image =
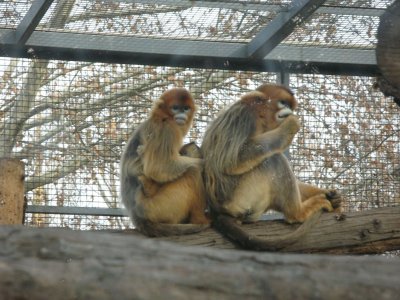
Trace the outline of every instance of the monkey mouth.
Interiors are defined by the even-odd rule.
[[[186,118],[180,117],[176,117],[175,120],[178,125],[184,125],[186,122]]]
[[[283,109],[279,111],[277,115],[277,119],[280,119],[281,120],[293,114],[293,111],[291,109],[287,108],[285,109]]]

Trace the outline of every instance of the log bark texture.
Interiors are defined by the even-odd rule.
[[[12,158],[0,158],[0,225],[5,224],[22,224],[24,212],[24,164],[20,160]]]
[[[317,253],[344,254],[373,254],[400,249],[400,206],[397,206],[343,214],[327,213],[323,214],[315,227],[300,241],[282,250],[280,252]],[[209,229],[205,231],[194,235],[164,237],[159,239],[171,241],[184,245],[213,247],[223,249],[232,249],[236,247],[213,229]],[[281,220],[273,221],[262,221],[252,224],[242,225],[248,232],[259,237],[267,236],[272,237],[282,235],[294,230],[298,225],[290,225]]]
[[[374,256],[352,257],[344,256],[266,253],[212,249],[204,247],[183,247],[172,243],[134,236],[100,232],[83,232],[59,229],[46,229],[0,226],[0,299],[83,299],[88,300],[119,299],[307,299],[396,299],[400,293],[400,259]]]

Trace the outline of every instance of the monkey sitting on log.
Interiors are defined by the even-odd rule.
[[[255,91],[246,94],[238,101],[225,110],[211,123],[206,131],[201,148],[205,162],[204,173],[204,182],[210,205],[213,226],[228,238],[243,248],[251,250],[270,251],[281,249],[299,240],[317,221],[322,210],[329,211],[340,208],[341,202],[341,196],[337,191],[318,188],[298,181],[295,176],[284,153],[291,143],[300,126],[298,118],[292,114],[297,106],[297,102],[292,92],[283,86],[264,84]],[[271,209],[282,212],[289,223],[299,222],[304,223],[294,232],[279,238],[263,239],[248,235],[237,222],[255,222],[259,220],[262,214]]]
[[[196,233],[208,227],[209,221],[205,214],[206,203],[204,187],[202,176],[203,162],[199,151],[195,145],[189,144],[182,147],[183,139],[191,126],[195,110],[193,98],[187,90],[182,88],[173,88],[163,93],[159,100],[155,103],[148,119],[138,126],[130,138],[121,157],[120,170],[120,179],[121,183],[120,194],[122,202],[135,226],[138,231],[148,236],[163,236]],[[179,152],[183,150],[183,156]]]

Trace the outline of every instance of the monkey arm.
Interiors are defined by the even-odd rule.
[[[245,143],[239,153],[238,161],[236,165],[228,169],[226,172],[229,175],[240,175],[245,173],[253,169],[262,163],[266,159],[274,155],[274,154],[283,152],[284,150],[283,146],[279,137],[275,132],[271,131],[254,138]]]
[[[201,168],[202,164],[202,159],[198,158],[192,158],[187,156],[183,156],[176,154],[169,157],[164,153],[160,153],[142,152],[142,158],[140,163],[132,161],[132,165],[136,165],[135,170],[138,170],[138,166],[140,166],[143,175],[148,178],[158,183],[164,183],[173,181],[182,176],[183,176],[188,169],[193,167],[197,168]]]
[[[162,123],[152,122],[149,129],[150,134],[143,135],[146,137],[144,143],[143,152],[141,148],[143,168],[143,175],[159,183],[164,183],[176,180],[178,178],[184,175],[189,168],[201,168],[202,164],[202,159],[183,156],[179,154],[182,144],[182,135],[179,128],[172,122],[164,122]]]
[[[148,158],[141,159],[138,155],[137,157],[130,157],[125,159],[124,166],[124,173],[128,174],[129,176],[138,177],[140,181],[144,184],[149,182],[154,181],[153,185],[159,183],[159,184],[173,181],[180,177],[184,175],[187,170],[192,167],[201,168],[202,163],[202,159],[193,158],[187,157],[177,157],[174,159],[163,161],[157,160],[153,161]],[[146,155],[142,153],[143,157]]]
[[[262,163],[266,159],[278,153],[282,153],[285,149],[289,147],[295,135],[299,129],[299,124],[297,118],[294,116],[288,116],[278,128],[257,135],[251,138],[241,147],[236,165],[229,168],[225,171],[229,175],[241,175],[253,169]]]
[[[201,168],[202,163],[202,159],[193,158],[177,156],[173,159],[162,161],[148,161],[144,165],[144,175],[149,178],[159,183],[164,183],[173,181],[180,177],[184,175],[188,169],[193,168]]]
[[[125,159],[123,165],[123,170],[125,170],[125,173],[129,175],[130,176],[138,176],[142,174],[143,172],[143,166],[141,161],[139,157],[129,157]]]

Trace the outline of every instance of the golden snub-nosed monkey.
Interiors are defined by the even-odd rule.
[[[206,201],[202,177],[203,161],[199,150],[194,144],[189,144],[182,147],[183,139],[191,126],[195,110],[194,102],[191,95],[185,88],[173,88],[163,93],[159,100],[155,103],[148,119],[138,126],[130,138],[121,157],[120,172],[122,202],[137,229],[144,234],[150,236],[160,236],[195,233],[208,227],[209,221],[205,215]]]
[[[243,95],[241,99],[220,114],[208,127],[201,148],[205,162],[204,173],[204,181],[207,195],[209,199],[213,224],[218,230],[243,248],[255,250],[276,250],[287,246],[299,240],[317,221],[321,210],[332,211],[340,207],[341,197],[339,193],[334,190],[321,189],[317,187],[299,182],[296,178],[283,152],[290,146],[294,137],[300,128],[299,119],[292,113],[297,106],[297,102],[290,90],[282,86],[265,84],[261,86],[255,91]],[[251,236],[244,231],[236,222],[256,222],[262,214],[271,209],[282,212],[288,222],[304,222],[297,230],[290,234],[274,239],[262,239]]]

